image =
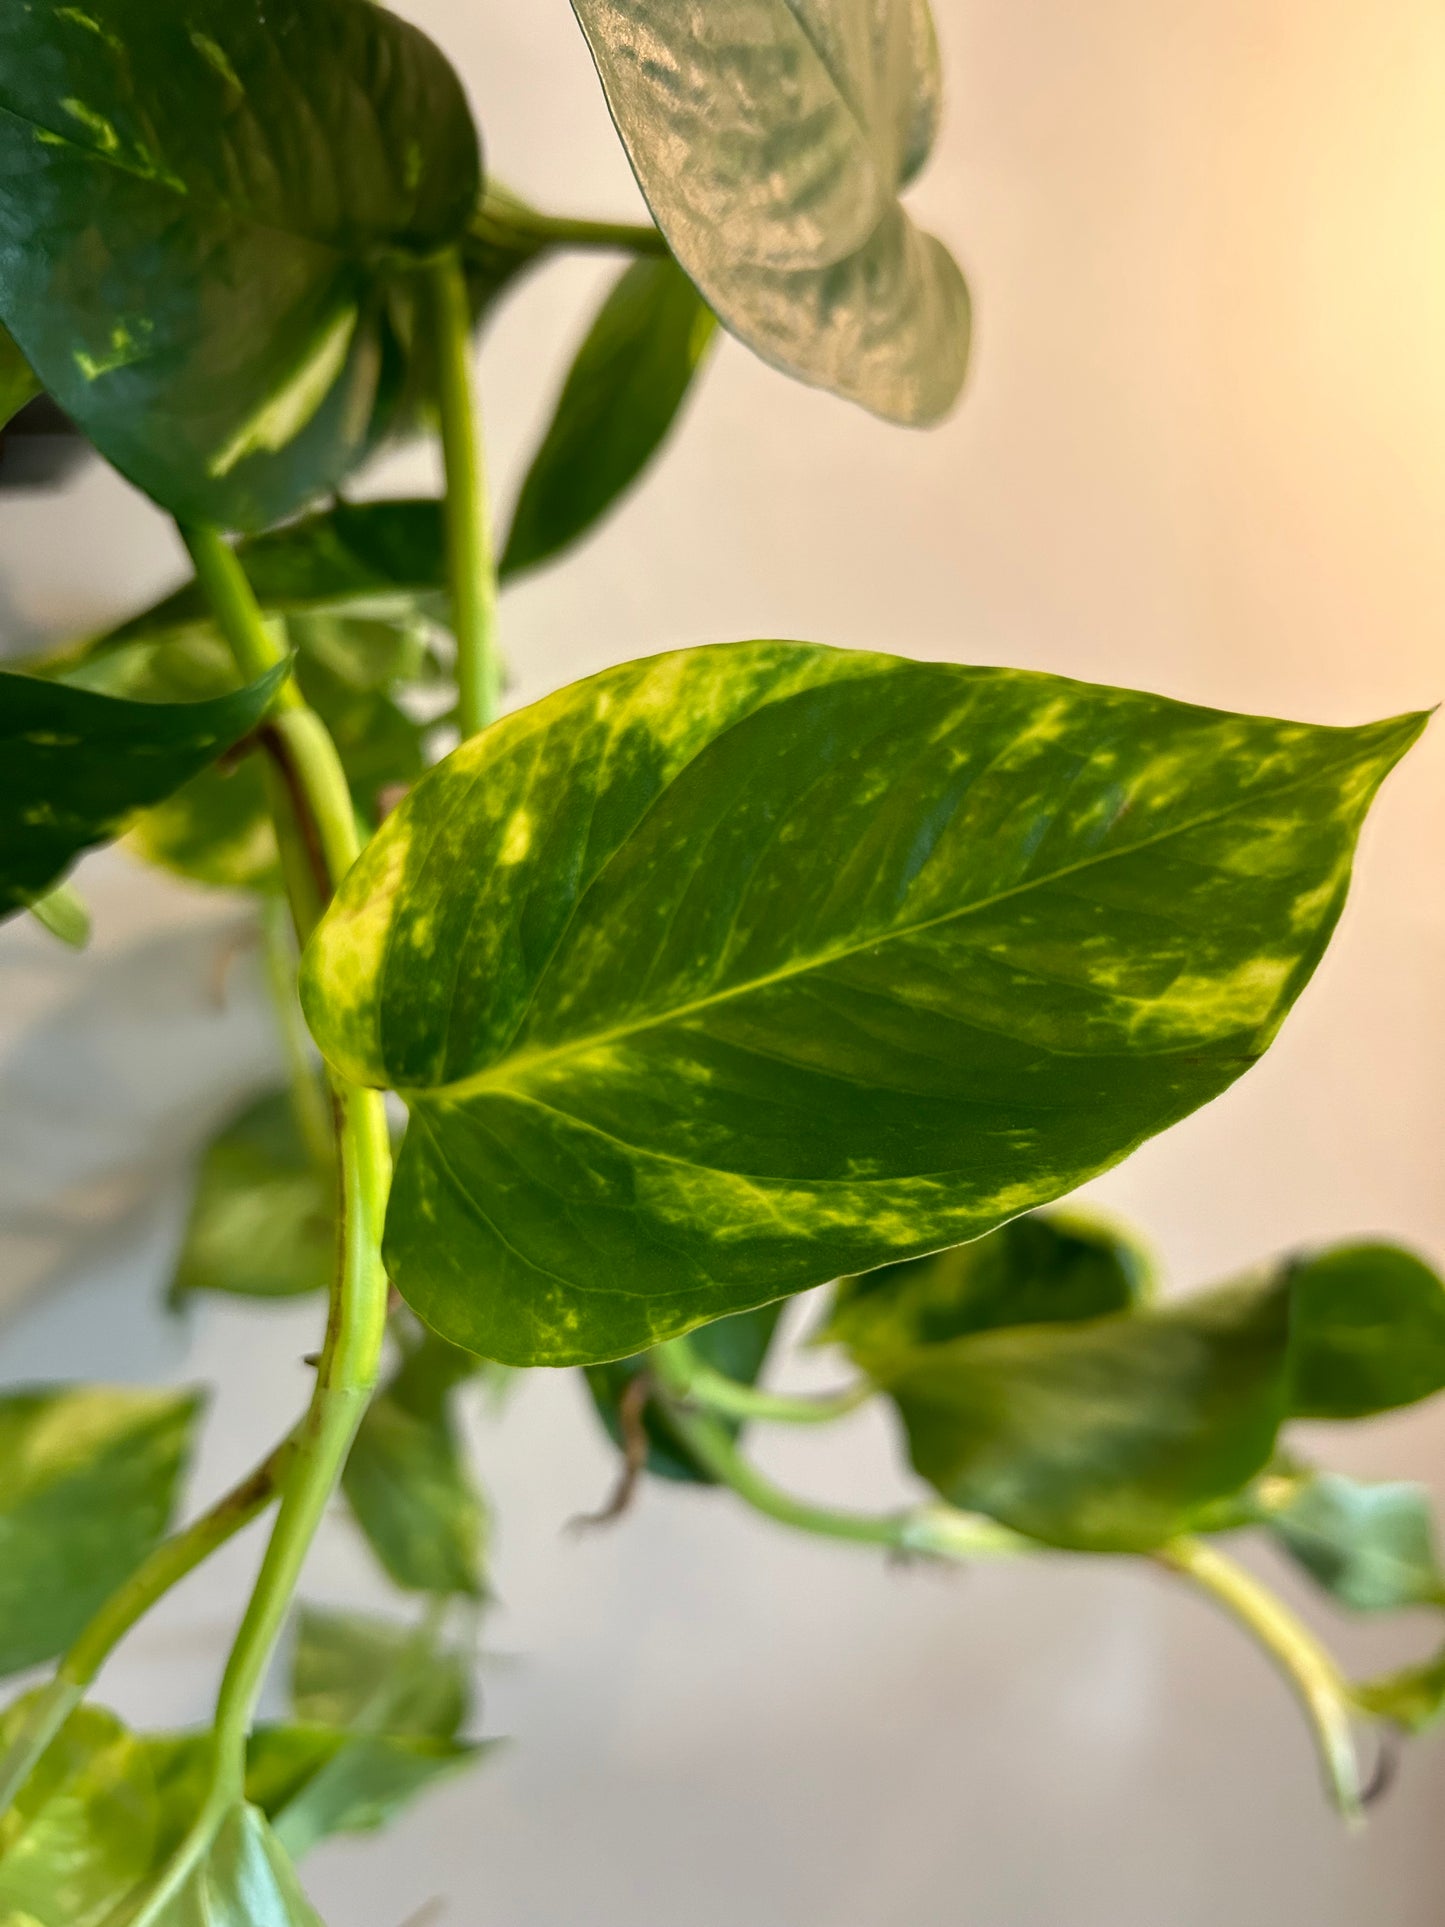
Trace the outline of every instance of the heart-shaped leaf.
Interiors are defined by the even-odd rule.
[[[727,328],[772,364],[901,423],[924,424],[943,416],[959,393],[967,362],[971,315],[966,284],[943,244],[913,225],[897,197],[926,161],[935,137],[940,89],[938,49],[926,0],[711,0],[707,6],[679,6],[671,0],[573,0],[612,113],[649,206],[673,252]]]
[[[116,466],[164,506],[186,519],[239,528],[266,527],[336,483],[372,443],[401,382],[390,299],[412,302],[407,279],[430,255],[461,240],[478,196],[476,137],[458,78],[423,34],[368,0],[87,0],[84,7],[36,0],[0,10],[0,314],[47,390]]]
[[[106,1927],[118,1906],[153,1869],[160,1810],[146,1749],[110,1712],[84,1705],[71,1714],[0,1820],[0,1921],[44,1927]],[[0,1756],[23,1724],[33,1696],[27,1695],[0,1713]]]
[[[1025,1214],[978,1241],[841,1280],[817,1343],[841,1343],[866,1373],[886,1373],[890,1360],[976,1332],[1009,1326],[1075,1321],[1126,1310],[1148,1298],[1153,1287],[1150,1260],[1125,1231],[1076,1210]]]
[[[1438,1562],[1430,1497],[1426,1488],[1408,1483],[1363,1484],[1335,1474],[1307,1473],[1261,1481],[1261,1516],[1275,1538],[1324,1589],[1350,1609],[1363,1612],[1393,1611],[1416,1606],[1445,1605],[1445,1579]]]
[[[1189,1529],[1206,1505],[1243,1487],[1268,1460],[1285,1410],[1289,1300],[1287,1287],[1233,1287],[1174,1304],[1077,1323],[1003,1328],[929,1347],[892,1368],[886,1385],[905,1426],[913,1466],[951,1503],[990,1516],[1044,1543],[1091,1551],[1146,1551]]]
[[[0,1403],[0,1677],[63,1653],[97,1608],[143,1559],[169,1524],[201,1405],[193,1395],[100,1387],[63,1387],[11,1392]]]
[[[671,258],[640,259],[625,270],[609,294],[570,369],[549,428],[523,482],[499,568],[504,578],[551,560],[574,543],[611,510],[657,452],[671,428],[716,331],[714,317]]]
[[[172,1302],[181,1302],[194,1292],[216,1292],[245,1297],[282,1298],[327,1288],[335,1267],[335,1183],[311,1161],[289,1095],[277,1091],[255,1101],[221,1131],[206,1149],[171,1289]]]
[[[1445,1389],[1445,1280],[1416,1254],[1380,1242],[1342,1245],[1294,1262],[1286,1268],[1294,1303],[1291,1403],[1294,1416],[1327,1419],[1364,1417],[1414,1403]]]
[[[250,686],[200,702],[156,703],[124,700],[23,675],[0,673],[0,916],[10,915],[44,893],[80,853],[117,835],[131,815],[170,796],[260,722],[285,677],[280,667]]]
[[[1355,836],[1375,787],[1423,726],[1418,716],[1345,731],[1251,719],[1055,678],[775,643],[694,650],[613,669],[505,719],[423,777],[352,869],[302,959],[303,999],[316,1040],[345,1077],[401,1091],[411,1109],[385,1233],[389,1273],[418,1314],[455,1344],[510,1363],[597,1363],[808,1286],[975,1236],[1074,1187],[1225,1088],[1263,1052],[1318,960],[1343,902]]]

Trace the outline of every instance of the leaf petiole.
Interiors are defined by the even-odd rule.
[[[832,1423],[854,1412],[875,1395],[875,1388],[865,1381],[834,1394],[790,1395],[772,1393],[727,1377],[698,1356],[686,1339],[673,1339],[661,1348],[667,1352],[673,1368],[673,1383],[690,1402],[718,1414],[740,1420],[800,1424]]]
[[[438,403],[446,483],[445,514],[449,584],[457,649],[458,722],[464,739],[484,728],[496,714],[501,681],[496,639],[497,577],[486,492],[485,471],[470,371],[470,308],[461,260],[453,251],[429,269],[430,306],[437,367]]]
[[[1152,1555],[1158,1564],[1184,1577],[1209,1594],[1262,1647],[1293,1690],[1306,1715],[1315,1739],[1326,1786],[1336,1807],[1347,1820],[1359,1821],[1362,1815],[1362,1789],[1352,1727],[1350,1687],[1336,1663],[1312,1632],[1269,1590],[1240,1565],[1198,1538],[1179,1538]]]

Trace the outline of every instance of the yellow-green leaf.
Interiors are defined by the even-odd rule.
[[[401,1092],[411,1111],[385,1230],[389,1275],[426,1323],[465,1349],[517,1364],[597,1363],[832,1278],[971,1239],[1072,1189],[1223,1090],[1264,1052],[1319,959],[1344,900],[1356,834],[1379,782],[1424,726],[1418,715],[1347,730],[1244,717],[1040,675],[760,641],[678,653],[606,671],[499,722],[424,776],[353,867],[302,959],[303,1002],[317,1042],[343,1076]]]

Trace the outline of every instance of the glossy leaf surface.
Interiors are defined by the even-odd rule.
[[[263,1814],[249,1803],[238,1803],[226,1813],[209,1847],[161,1917],[163,1927],[322,1927],[320,1919],[308,1902],[290,1860]]]
[[[1438,1562],[1430,1497],[1426,1488],[1409,1483],[1362,1484],[1342,1476],[1322,1473],[1266,1483],[1265,1518],[1274,1537],[1323,1588],[1353,1611],[1372,1612],[1445,1604],[1445,1579]]]
[[[1445,1280],[1418,1256],[1397,1247],[1376,1243],[1339,1246],[1293,1264],[1288,1270],[1294,1310],[1291,1404],[1296,1417],[1339,1419],[1362,1417],[1414,1403],[1445,1389]]]
[[[145,1748],[110,1712],[85,1705],[70,1715],[8,1810],[0,1818],[0,1921],[42,1927],[106,1927],[118,1907],[153,1869],[159,1819],[158,1799]],[[21,1725],[30,1695],[0,1713],[0,1754]]]
[[[461,239],[478,194],[476,138],[459,82],[442,56],[420,32],[366,0],[91,0],[84,7],[40,0],[0,11],[0,314],[49,392],[112,462],[156,500],[184,518],[239,528],[266,527],[337,482],[374,440],[396,382],[396,334],[388,309],[422,259]]]
[[[327,1288],[335,1266],[335,1182],[311,1162],[288,1093],[272,1092],[253,1102],[222,1130],[205,1151],[170,1292],[174,1303],[196,1292],[215,1292],[246,1297],[283,1298]]]
[[[699,1360],[735,1382],[753,1386],[761,1375],[783,1306],[775,1303],[702,1326],[693,1336],[692,1347]],[[678,1482],[712,1484],[717,1480],[697,1460],[671,1422],[667,1409],[653,1402],[646,1407],[642,1422],[650,1445],[645,1468],[654,1475]],[[596,1410],[613,1442],[620,1447],[625,1446],[620,1403],[629,1385],[649,1366],[646,1354],[587,1368],[586,1378]],[[737,1438],[744,1428],[733,1420],[717,1420]]]
[[[716,331],[713,315],[670,257],[633,262],[614,285],[571,367],[546,435],[524,479],[500,564],[503,578],[546,562],[578,540],[615,506],[660,448],[670,430]]]
[[[481,1595],[486,1534],[486,1509],[457,1435],[451,1408],[451,1391],[474,1372],[476,1360],[429,1336],[413,1348],[369,1406],[352,1447],[343,1476],[343,1490],[353,1514],[388,1576],[403,1589],[439,1594]]]
[[[80,853],[117,835],[131,815],[170,796],[259,723],[285,674],[281,668],[247,688],[201,702],[163,704],[123,700],[16,674],[0,673],[0,916],[11,914],[45,892]]]
[[[688,651],[610,670],[505,719],[423,777],[351,870],[302,961],[302,1001],[321,1049],[347,1078],[400,1090],[411,1108],[385,1232],[389,1275],[426,1323],[466,1349],[516,1364],[597,1363],[837,1276],[964,1241],[1070,1190],[1225,1088],[1262,1053],[1318,960],[1344,899],[1355,836],[1375,787],[1422,727],[1419,717],[1341,731],[1246,718],[1058,679],[773,642]]]
[[[599,71],[610,109],[653,215],[677,258],[725,326],[772,364],[902,423],[923,424],[938,419],[957,398],[967,363],[971,314],[965,281],[943,244],[914,226],[897,197],[927,159],[936,133],[940,88],[938,51],[926,0],[713,0],[709,6],[678,7],[667,0],[572,0]]]
[[[976,1332],[1010,1326],[1075,1321],[1126,1310],[1148,1296],[1151,1281],[1148,1259],[1127,1233],[1076,1211],[1025,1214],[978,1241],[840,1281],[819,1342],[841,1343],[865,1372],[886,1371],[891,1359]]]
[[[1144,1551],[1188,1529],[1201,1508],[1244,1485],[1269,1458],[1285,1408],[1289,1295],[1279,1286],[1262,1291],[1237,1287],[1160,1307],[1070,1325],[1039,1325],[990,1331],[931,1347],[893,1370],[886,1386],[904,1422],[912,1464],[947,1500],[1050,1544],[1091,1551]]]
[[[0,1675],[18,1671],[62,1653],[104,1600],[131,1572],[169,1525],[199,1410],[198,1400],[186,1394],[97,1387],[68,1387],[18,1391],[0,1398]]]

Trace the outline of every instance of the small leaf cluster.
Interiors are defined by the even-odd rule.
[[[56,1668],[0,1715],[0,1922],[26,1927],[305,1927],[316,1920],[292,1864],[323,1839],[371,1830],[487,1750],[466,1732],[492,1522],[467,1449],[468,1405],[519,1368],[574,1368],[622,1461],[615,1514],[646,1475],[718,1490],[793,1530],[954,1562],[1052,1551],[1149,1559],[1212,1593],[1293,1677],[1341,1807],[1359,1803],[1351,1721],[1421,1730],[1445,1707],[1445,1658],[1352,1686],[1306,1627],[1215,1542],[1262,1532],[1340,1606],[1366,1613],[1445,1606],[1427,1499],[1415,1485],[1359,1486],[1300,1457],[1293,1422],[1366,1420],[1445,1389],[1445,1284],[1425,1258],[1378,1239],[1290,1257],[1191,1297],[1161,1297],[1139,1240],[1061,1200],[1227,1089],[1268,1050],[1329,945],[1373,798],[1425,724],[1418,714],[1336,728],[1210,709],[1045,674],[766,639],[674,650],[608,669],[496,719],[495,592],[590,539],[651,468],[725,332],[780,370],[907,426],[938,422],[959,398],[970,350],[970,294],[952,255],[904,207],[939,128],[940,56],[925,0],[572,0],[653,222],[631,227],[542,214],[493,179],[458,76],[425,35],[368,0],[34,0],[0,12],[0,421],[42,393],[176,524],[196,573],[153,606],[0,677],[0,910],[85,941],[74,861],[110,841],[196,886],[245,892],[269,963],[290,1081],[253,1094],[204,1149],[168,1297],[179,1314],[206,1300],[313,1299],[321,1332],[311,1406],[248,1481],[181,1524],[176,1515],[204,1404],[196,1392],[43,1385],[0,1397],[0,1675]],[[580,340],[500,541],[492,543],[467,368],[473,337],[549,257],[573,248],[627,257]],[[138,1735],[84,1697],[107,1653],[168,1587],[272,1504],[277,1518],[207,1732]],[[749,1450],[756,1425],[832,1422],[872,1398],[891,1409],[917,1494],[902,1512],[834,1511],[771,1484]],[[334,1493],[410,1611],[396,1622],[290,1605],[305,1547]],[[819,1340],[842,1349],[854,1378],[831,1398],[792,1396],[766,1384],[787,1300],[833,1286]],[[448,485],[440,499],[366,500],[364,465],[389,440],[440,433]],[[289,1712],[273,1725],[251,1717],[274,1640],[290,1617]]]

